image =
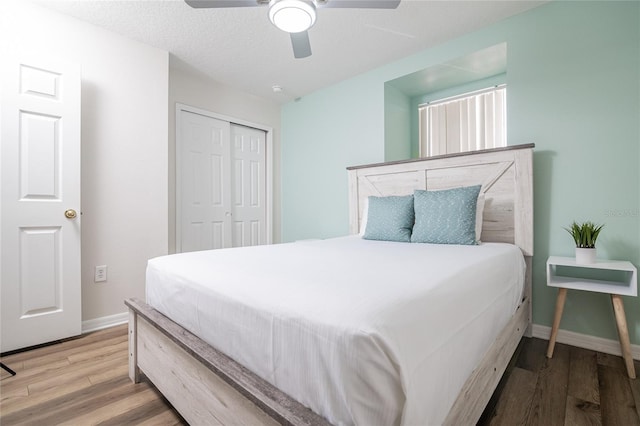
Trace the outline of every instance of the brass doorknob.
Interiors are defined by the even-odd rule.
[[[71,219],[72,219],[76,218],[77,214],[75,210],[71,209],[67,209],[64,214],[66,218]]]

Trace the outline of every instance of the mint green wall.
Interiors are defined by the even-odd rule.
[[[347,177],[345,169],[348,165],[378,162],[384,160],[383,131],[384,116],[382,107],[384,100],[383,84],[364,74],[356,79],[345,81],[283,106],[282,113],[282,162],[287,162],[281,167],[282,189],[287,195],[282,197],[282,241],[340,236],[348,233]],[[380,90],[369,90],[373,85]]]
[[[571,239],[562,228],[574,220],[588,219],[606,224],[598,248],[601,258],[627,259],[640,267],[640,15],[640,2],[553,2],[468,35],[376,69],[314,93],[284,106],[282,112],[282,241],[306,238],[325,238],[348,234],[347,178],[345,166],[383,161],[385,157],[384,100],[384,83],[423,68],[507,41],[508,127],[509,145],[535,142],[534,170],[535,200],[534,318],[536,324],[551,325],[556,290],[545,287],[545,260],[550,255],[573,255]],[[616,335],[610,302],[606,295],[569,292],[561,328],[614,340]],[[632,342],[640,345],[640,298],[624,298]]]
[[[561,229],[572,221],[590,219],[605,225],[598,247],[600,257],[615,259],[627,259],[640,266],[639,186],[638,155],[640,148],[640,5],[636,3],[597,2],[551,4],[533,12],[534,17],[543,20],[544,26],[539,26],[537,20],[521,20],[522,32],[536,33],[536,37],[521,35],[510,40],[508,48],[508,114],[517,114],[508,124],[509,138],[527,138],[536,143],[535,170],[535,196],[534,321],[550,326],[555,292],[545,287],[544,266],[548,254],[572,255],[573,249],[566,232]],[[616,335],[609,298],[604,295],[570,291],[566,305],[562,328],[593,335],[615,339]],[[640,343],[640,307],[638,298],[624,298],[633,343]]]
[[[389,161],[402,160],[411,158],[411,135],[412,131],[411,116],[411,98],[395,87],[386,84],[384,89],[385,95],[384,99],[385,111],[384,115],[385,119],[384,126],[385,136],[384,149],[384,160]]]

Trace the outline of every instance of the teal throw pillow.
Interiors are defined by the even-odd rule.
[[[481,185],[465,187],[436,191],[415,190],[414,197],[415,223],[410,241],[420,243],[477,245],[476,228],[476,207]]]
[[[370,196],[368,200],[368,211],[366,227],[363,237],[363,239],[402,242],[411,242],[411,233],[414,223],[414,218],[413,195],[407,196],[396,196],[380,197]]]

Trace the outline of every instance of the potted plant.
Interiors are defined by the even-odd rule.
[[[576,245],[576,263],[581,264],[586,264],[595,263],[596,259],[596,251],[595,244],[600,232],[604,225],[597,225],[590,221],[579,223],[574,221],[569,228],[564,228],[572,237]]]

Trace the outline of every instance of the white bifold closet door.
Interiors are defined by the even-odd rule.
[[[266,244],[266,135],[264,131],[199,114],[182,110],[180,114],[178,158],[178,235],[177,248],[179,252]]]

